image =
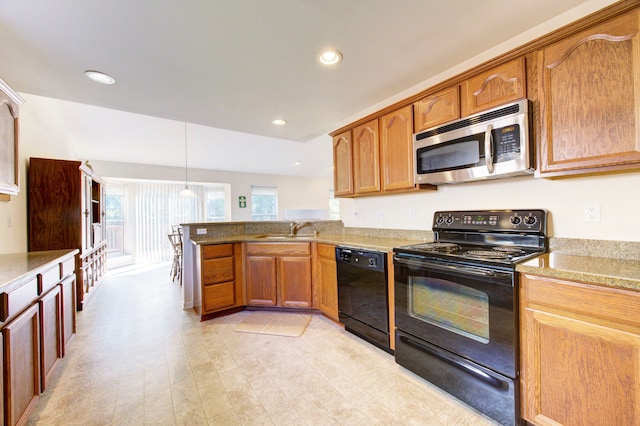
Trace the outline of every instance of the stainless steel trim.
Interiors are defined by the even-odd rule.
[[[485,160],[487,169],[489,174],[493,174],[494,170],[493,159],[493,143],[492,132],[493,128],[492,124],[488,124],[485,133]]]

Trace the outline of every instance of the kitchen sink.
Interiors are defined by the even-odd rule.
[[[292,235],[274,234],[271,234],[267,235],[259,235],[254,238],[256,238],[270,240],[286,240],[305,239],[309,239],[313,238],[313,235]]]

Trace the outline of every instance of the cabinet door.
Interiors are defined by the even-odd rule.
[[[414,103],[414,133],[416,133],[447,122],[455,120],[460,118],[460,101],[459,86],[457,85],[428,96]]]
[[[234,280],[234,257],[226,257],[224,258],[207,259],[202,262],[202,281],[204,285],[214,284],[215,283],[226,282]]]
[[[311,261],[310,257],[282,257],[278,259],[279,284],[279,306],[306,308],[311,307],[312,303],[311,268]]]
[[[338,305],[337,282],[337,267],[335,257],[335,246],[326,244],[317,244],[317,250],[318,256],[316,266],[318,281],[319,308],[322,313],[338,322]]]
[[[334,175],[334,197],[354,195],[353,181],[354,183],[353,172],[353,153],[351,131],[347,131],[333,138],[333,153]]]
[[[249,305],[270,306],[276,306],[277,302],[277,286],[276,263],[276,258],[269,256],[247,256],[246,261],[247,289],[247,302]]]
[[[379,141],[378,120],[376,119],[357,127],[353,131],[353,152],[354,174],[354,190],[355,194],[361,194],[379,192],[381,188],[380,183],[380,156]]]
[[[522,416],[533,424],[591,425],[623,425],[640,424],[640,317],[640,293],[530,276],[523,276],[521,286],[521,356]]]
[[[6,424],[13,425],[20,423],[26,423],[28,416],[38,399],[40,392],[39,326],[39,305],[34,304],[8,324],[3,331],[4,342],[5,378],[5,389],[11,390],[5,395],[5,416]]]
[[[65,356],[69,343],[76,331],[76,298],[75,296],[76,280],[75,274],[65,279],[60,285],[61,286],[62,300],[61,298],[62,306],[62,356]]]
[[[518,58],[476,75],[461,83],[461,115],[464,117],[515,100],[526,97],[525,58]]]
[[[637,168],[640,161],[640,97],[638,89],[640,85],[640,12],[635,10],[547,47],[538,54],[539,67],[540,125],[539,174],[550,176],[568,174],[601,172],[610,169]]]
[[[410,105],[388,114],[387,114],[380,119],[380,138],[382,191],[388,191],[415,188],[414,179],[413,152],[413,107]]]
[[[62,341],[61,337],[62,327],[62,301],[60,287],[56,286],[39,300],[40,316],[40,349],[41,375],[42,391],[46,390],[46,384],[50,374],[58,360],[62,357]]]

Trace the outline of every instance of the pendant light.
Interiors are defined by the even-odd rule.
[[[185,185],[184,189],[180,193],[180,197],[187,198],[195,198],[196,196],[194,192],[188,187],[188,178],[187,155],[187,124],[185,121],[184,125],[184,129],[185,133],[184,137],[185,149]]]

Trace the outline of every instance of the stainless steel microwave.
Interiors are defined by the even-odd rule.
[[[477,180],[502,178],[533,173],[533,152],[529,134],[530,120],[530,106],[527,98],[417,133],[413,135],[415,184],[434,184],[459,183]]]

